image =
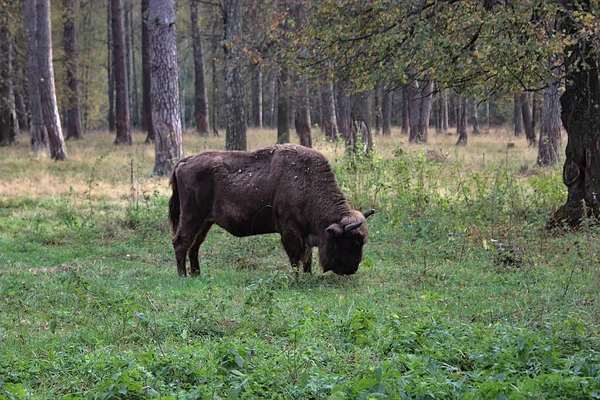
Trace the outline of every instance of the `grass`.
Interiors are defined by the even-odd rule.
[[[577,232],[543,230],[547,217],[566,199],[560,168],[543,169],[534,166],[536,155],[521,138],[516,141],[500,131],[471,138],[468,148],[454,148],[455,135],[432,135],[428,146],[406,145],[407,138],[396,133],[390,138],[376,137],[376,155],[371,159],[347,159],[341,146],[315,137],[316,146],[330,158],[340,183],[352,204],[359,208],[375,207],[379,212],[369,219],[370,239],[360,271],[351,278],[319,273],[298,276],[289,267],[276,235],[237,239],[216,227],[201,249],[201,278],[177,278],[166,215],[168,196],[167,180],[151,177],[153,149],[138,132],[133,147],[114,148],[107,133],[88,134],[82,142],[68,142],[69,161],[58,163],[29,155],[25,137],[17,148],[2,148],[0,161],[0,399],[137,399],[266,398],[331,399],[378,398],[411,399],[443,398],[584,399],[600,397],[599,230],[585,219]],[[190,133],[183,138],[187,153],[223,147],[224,138],[199,138]],[[269,130],[249,132],[250,149],[271,143],[276,134]],[[445,162],[431,161],[429,151],[440,151],[448,156]]]

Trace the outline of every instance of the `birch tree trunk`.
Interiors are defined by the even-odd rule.
[[[155,159],[154,174],[161,176],[169,175],[173,165],[183,154],[182,134],[178,80],[177,47],[175,32],[175,6],[173,0],[149,0],[149,18],[148,22],[150,49],[151,81],[151,107],[152,123],[155,135]]]
[[[55,160],[63,160],[67,158],[67,152],[63,136],[57,104],[56,97],[53,65],[52,62],[52,51],[50,17],[50,0],[37,0],[37,29],[36,33],[38,49],[37,56],[39,71],[39,83],[40,101],[44,122],[48,135],[51,158]]]
[[[262,128],[263,124],[263,83],[262,64],[254,64],[252,69],[253,69],[251,86],[252,90],[252,124],[257,128]]]
[[[75,0],[63,0],[63,6],[65,10],[64,35],[64,48],[66,60],[66,121],[66,139],[73,139],[77,140],[83,138],[80,108],[79,57],[77,33],[75,25]]]
[[[115,91],[116,99],[115,103],[116,109],[116,137],[114,143],[116,145],[132,145],[132,140],[130,114],[128,85],[127,72],[127,63],[125,41],[125,35],[122,0],[111,0],[112,29],[113,43],[113,68],[115,79]]]
[[[201,135],[208,135],[209,131],[209,115],[207,93],[205,79],[205,62],[202,43],[201,31],[198,20],[198,5],[197,0],[190,0],[190,14],[193,46],[195,79],[194,106],[194,110],[196,125],[196,132]]]
[[[27,49],[26,64],[28,87],[27,86],[29,105],[30,122],[29,127],[31,144],[30,148],[33,153],[41,153],[49,151],[48,137],[41,108],[39,86],[40,78],[37,55],[38,55],[38,50],[36,34],[37,30],[37,19],[36,0],[23,0],[23,11],[25,26],[25,32],[27,43]]]

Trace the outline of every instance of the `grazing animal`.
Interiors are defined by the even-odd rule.
[[[238,237],[272,233],[279,233],[285,250],[293,267],[303,266],[303,272],[311,272],[312,258],[312,247],[318,247],[319,260],[324,272],[331,270],[338,274],[355,274],[362,259],[362,249],[368,238],[368,230],[364,220],[375,212],[371,209],[364,213],[351,209],[342,192],[326,158],[317,151],[297,145],[286,144],[270,146],[253,152],[225,151],[210,151],[183,158],[175,165],[171,178],[172,196],[169,202],[169,218],[174,236],[173,243],[179,276],[186,276],[186,253],[190,260],[190,273],[197,276],[200,272],[198,256],[199,248],[214,223]]]

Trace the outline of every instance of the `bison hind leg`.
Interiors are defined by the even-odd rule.
[[[193,243],[189,249],[188,255],[190,262],[190,274],[193,276],[200,276],[199,255],[199,249],[201,245],[205,239],[212,225],[211,223],[204,223],[201,227],[197,234]]]
[[[196,240],[201,224],[199,220],[192,218],[188,218],[184,219],[182,218],[172,241],[176,257],[178,274],[184,277],[187,275],[186,268],[186,259],[188,252]]]
[[[300,262],[302,265],[304,274],[305,273],[311,273],[312,271],[312,248],[308,246],[306,246],[303,254],[301,258]]]

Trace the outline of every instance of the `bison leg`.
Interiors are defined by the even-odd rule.
[[[213,224],[204,224],[200,229],[196,236],[195,240],[190,248],[189,247],[188,255],[190,262],[190,275],[195,276],[200,275],[199,256],[198,258],[199,249],[201,245],[205,239],[212,225]]]
[[[292,230],[288,230],[287,232],[282,233],[282,238],[281,238],[283,246],[288,256],[290,263],[293,268],[298,268],[300,264],[303,260],[303,256],[305,252],[305,246],[300,233]]]
[[[173,240],[173,245],[177,263],[178,274],[181,276],[187,276],[186,267],[186,257],[189,249],[195,242],[196,237],[201,225],[201,221],[193,218],[189,218],[182,219]]]
[[[303,267],[303,272],[307,273],[311,273],[312,271],[312,248],[308,246],[306,246],[303,254],[300,261]]]

